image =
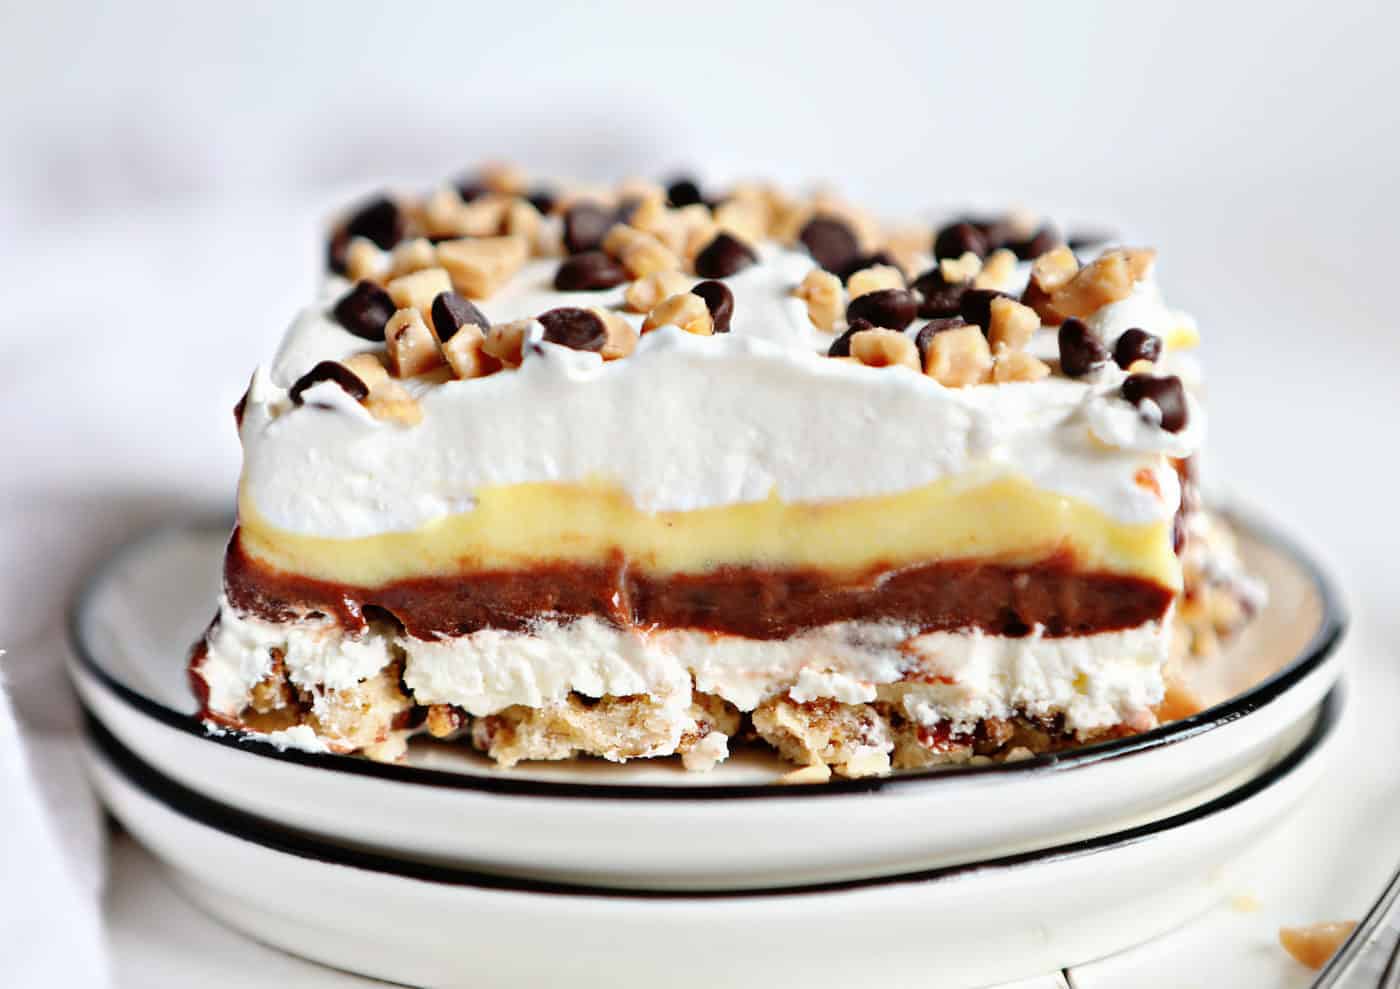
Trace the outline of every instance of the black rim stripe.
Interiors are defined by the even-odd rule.
[[[404,783],[483,792],[555,798],[705,800],[823,798],[859,792],[878,793],[991,773],[1014,774],[1067,771],[1181,742],[1245,716],[1269,704],[1322,665],[1335,650],[1347,627],[1346,611],[1332,581],[1312,557],[1272,527],[1229,512],[1230,521],[1288,555],[1312,581],[1319,596],[1322,613],[1318,629],[1296,659],[1253,688],[1212,708],[1141,734],[1015,762],[903,772],[897,775],[798,785],[748,784],[695,785],[580,783],[484,776],[372,761],[359,757],[285,750],[234,731],[211,735],[196,717],[171,709],[123,684],[99,664],[85,640],[82,622],[98,589],[127,556],[163,534],[182,530],[228,528],[228,522],[159,527],[133,538],[99,566],[82,588],[68,614],[68,638],[79,664],[117,698],[143,714],[173,729],[255,756],[310,767]]]
[[[970,863],[891,875],[801,885],[739,890],[651,890],[578,885],[508,876],[405,860],[327,843],[281,827],[209,799],[160,774],[124,747],[89,712],[86,731],[103,758],[135,787],[181,816],[236,838],[282,853],[327,863],[437,884],[526,893],[652,900],[739,899],[800,896],[926,882],[1037,863],[1048,864],[1142,842],[1185,825],[1195,823],[1238,806],[1287,778],[1313,757],[1324,740],[1334,731],[1343,705],[1343,688],[1337,685],[1326,696],[1307,735],[1282,761],[1237,789],[1197,807],[1146,825],[1053,847]]]

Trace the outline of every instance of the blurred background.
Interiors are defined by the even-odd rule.
[[[10,651],[3,674],[23,725],[49,740],[29,747],[70,844],[88,850],[80,884],[95,887],[102,875],[94,815],[78,813],[72,712],[43,705],[60,673],[63,613],[74,586],[95,560],[142,523],[231,506],[240,457],[229,410],[319,276],[325,218],[349,199],[387,185],[427,186],[487,159],[510,159],[542,174],[598,179],[692,171],[711,184],[746,177],[829,182],[890,217],[950,208],[1020,205],[1122,231],[1159,249],[1167,298],[1200,320],[1212,402],[1210,471],[1334,563],[1359,614],[1354,653],[1389,685],[1359,692],[1355,725],[1391,725],[1400,689],[1393,494],[1399,479],[1391,437],[1400,416],[1400,323],[1393,303],[1400,210],[1399,6],[1367,3],[768,3],[363,3],[113,4],[0,2],[0,538],[0,647]],[[117,851],[110,908],[120,958],[142,949],[164,964],[172,941],[148,930],[146,861],[128,845]],[[1384,835],[1374,802],[1394,771],[1361,763],[1339,787],[1369,796],[1354,808],[1356,827]],[[1351,891],[1345,909],[1358,911],[1375,876],[1348,873],[1321,847],[1312,886]],[[34,917],[74,916],[66,905],[24,903]]]

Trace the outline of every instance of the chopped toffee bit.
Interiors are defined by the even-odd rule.
[[[394,278],[437,266],[436,252],[433,244],[426,238],[419,237],[404,241],[395,247],[391,253],[387,277]]]
[[[488,355],[506,367],[519,367],[523,360],[525,344],[536,321],[527,319],[523,319],[492,325],[487,331],[483,348]]]
[[[556,344],[580,351],[600,351],[607,339],[607,326],[598,314],[588,309],[573,307],[560,307],[539,315],[538,320],[544,327],[544,340]]]
[[[569,207],[564,216],[563,244],[566,251],[571,254],[598,249],[609,230],[617,221],[616,213],[592,202],[581,202]]]
[[[926,363],[928,350],[930,343],[936,334],[968,325],[966,321],[959,316],[932,319],[917,331],[915,338],[916,346],[922,362]]]
[[[592,311],[602,319],[606,326],[607,338],[600,351],[601,355],[605,361],[612,361],[629,355],[634,349],[639,338],[638,330],[618,312],[607,309],[594,308]]]
[[[370,280],[378,280],[385,266],[386,254],[371,241],[362,237],[353,237],[344,252],[342,273],[351,281]]]
[[[942,318],[955,316],[959,313],[962,295],[968,290],[970,281],[952,282],[948,280],[940,265],[936,265],[917,277],[911,287],[920,295],[922,300],[919,306],[919,316],[926,318]]]
[[[643,335],[665,326],[676,326],[688,333],[700,336],[711,336],[714,332],[714,322],[705,300],[693,292],[686,292],[667,298],[648,315],[642,327]]]
[[[1120,368],[1127,369],[1138,360],[1154,363],[1160,358],[1162,351],[1162,339],[1139,328],[1126,329],[1119,337],[1114,347],[1114,359]]]
[[[681,259],[652,234],[640,233],[621,250],[621,262],[632,279],[639,279],[663,270],[678,270],[681,266]],[[631,229],[627,227],[617,227],[613,229]]]
[[[852,299],[865,294],[885,289],[902,289],[906,288],[904,276],[898,268],[890,265],[877,265],[856,271],[847,277],[847,288]]]
[[[692,278],[677,270],[661,270],[631,282],[624,294],[625,307],[630,311],[637,313],[648,313],[664,299],[688,290]]]
[[[986,235],[978,226],[966,221],[960,221],[949,225],[938,231],[934,239],[933,252],[935,259],[956,258],[967,252],[971,252],[981,257],[985,257],[991,248]]]
[[[734,307],[734,296],[730,289],[720,281],[706,280],[695,285],[690,291],[704,301],[713,321],[713,334],[729,333]]]
[[[995,356],[995,363],[992,373],[992,380],[997,383],[1026,382],[1039,380],[1049,375],[1052,371],[1044,362],[1022,350],[1013,350],[1003,352]]]
[[[334,317],[341,326],[358,337],[378,343],[383,341],[385,325],[396,309],[394,302],[386,291],[372,282],[365,280],[358,283],[336,303],[332,311]]]
[[[721,231],[696,256],[694,262],[694,270],[697,275],[705,279],[725,278],[745,269],[756,263],[758,259],[756,252],[746,244],[727,232]]]
[[[838,274],[845,271],[862,256],[859,242],[854,231],[842,220],[829,216],[816,216],[805,224],[798,235],[798,239],[822,268]]]
[[[403,238],[405,230],[404,218],[398,206],[386,196],[380,196],[363,204],[345,223],[344,230],[349,238],[363,237],[373,242],[383,250],[390,250]]]
[[[629,280],[627,270],[601,250],[590,250],[571,255],[560,264],[554,279],[554,288],[561,291],[598,291],[612,288]]]
[[[875,328],[868,320],[856,319],[850,323],[846,331],[835,339],[828,350],[828,357],[851,357],[850,342],[855,334]]]
[[[977,325],[986,332],[990,326],[991,316],[991,303],[998,298],[1013,298],[1002,291],[990,289],[970,288],[961,295],[959,302],[959,313],[968,323]]]
[[[951,389],[979,384],[987,380],[993,368],[993,359],[986,338],[978,326],[966,325],[936,333],[928,342],[923,358],[923,372]]]
[[[418,308],[401,308],[391,318],[384,329],[391,371],[398,377],[412,377],[429,371],[441,365],[443,359],[437,342]]]
[[[841,281],[836,275],[819,267],[814,267],[792,293],[806,302],[808,317],[813,326],[826,332],[834,332],[838,321],[844,312],[844,292]]]
[[[1131,294],[1136,283],[1145,277],[1155,258],[1155,251],[1148,249],[1121,249],[1106,252],[1088,265],[1080,269],[1065,283],[1050,293],[1048,301],[1050,307],[1064,318],[1089,316],[1103,307],[1126,298]]]
[[[1157,425],[1167,432],[1180,432],[1188,423],[1188,411],[1184,387],[1177,375],[1160,377],[1138,373],[1125,379],[1121,389],[1122,396],[1142,412],[1146,420]],[[1144,404],[1155,406],[1155,412],[1144,408]]]
[[[1108,350],[1098,337],[1078,318],[1069,318],[1061,325],[1058,334],[1061,370],[1069,377],[1079,378],[1106,364],[1109,358]]]
[[[902,330],[910,324],[917,314],[918,302],[913,292],[902,289],[884,289],[864,294],[852,299],[847,307],[846,314],[848,322],[858,319],[866,319],[878,327],[894,330]]]
[[[998,356],[1004,351],[1018,351],[1029,342],[1040,325],[1040,319],[1033,309],[1010,298],[996,298],[991,301],[989,322],[987,326],[989,343]]]
[[[455,290],[471,298],[485,298],[491,295],[523,266],[529,254],[529,247],[525,237],[504,235],[461,239],[444,242],[436,246],[439,265],[447,270]]]
[[[872,328],[858,331],[851,336],[849,342],[850,356],[865,366],[876,367],[902,366],[918,372],[922,368],[917,349],[913,341],[903,333],[892,329]]]
[[[453,291],[440,293],[433,301],[430,314],[433,328],[439,341],[445,344],[465,325],[474,325],[484,330],[490,326],[489,320],[471,301]]]
[[[369,394],[369,389],[365,382],[341,363],[334,361],[322,361],[316,365],[293,384],[290,390],[290,397],[295,405],[302,405],[304,401],[304,393],[314,385],[328,381],[337,385],[357,402],[363,401]]]
[[[485,351],[485,335],[482,326],[469,322],[463,322],[450,338],[442,342],[442,354],[458,379],[469,379],[484,376],[498,369],[501,365]]]
[[[426,315],[430,310],[433,300],[439,295],[452,289],[451,279],[446,270],[439,267],[425,269],[393,279],[384,287],[398,309],[413,308]]]
[[[705,202],[698,183],[690,177],[677,177],[670,182],[666,189],[666,198],[669,205],[674,208],[680,208]]]
[[[1004,291],[1010,288],[1015,279],[1017,260],[1013,252],[1004,248],[999,248],[991,252],[982,264],[980,270],[973,280],[973,287],[977,289],[989,289]],[[962,258],[971,257],[970,253]],[[956,263],[945,261],[946,264]]]

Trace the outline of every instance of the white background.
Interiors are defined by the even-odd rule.
[[[1203,329],[1211,390],[1212,472],[1286,523],[1336,566],[1358,613],[1356,662],[1374,679],[1369,702],[1395,689],[1396,593],[1400,319],[1396,319],[1400,167],[1398,7],[1355,3],[699,4],[232,4],[226,6],[0,3],[0,637],[22,720],[59,733],[67,722],[26,708],[25,685],[43,684],[56,663],[58,622],[69,590],[93,558],[137,523],[202,503],[229,504],[239,462],[229,409],[313,282],[325,212],[386,179],[420,186],[491,156],[592,179],[693,167],[714,180],[749,175],[828,180],[890,215],[941,206],[1018,204],[1101,217],[1159,247],[1169,300],[1196,313]],[[1395,795],[1382,772],[1357,797],[1394,817]],[[1369,892],[1358,868],[1339,894],[1354,912]],[[1375,884],[1400,844],[1375,849]]]

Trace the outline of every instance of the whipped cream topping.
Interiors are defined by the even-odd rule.
[[[1035,715],[1064,714],[1069,730],[1084,731],[1126,723],[1150,727],[1150,707],[1162,699],[1169,619],[1118,632],[1059,638],[1044,638],[1038,629],[1015,639],[973,631],[928,633],[897,622],[845,622],[819,627],[778,642],[681,629],[622,629],[592,617],[563,621],[542,619],[528,632],[489,629],[428,641],[374,629],[352,638],[330,622],[270,623],[224,607],[203,668],[210,690],[210,709],[231,714],[242,710],[251,687],[271,671],[271,648],[280,648],[290,682],[313,693],[355,683],[403,653],[403,679],[420,704],[454,704],[479,717],[516,705],[538,707],[565,700],[572,690],[591,697],[647,694],[685,710],[693,689],[721,697],[748,712],[770,697],[785,695],[798,702],[828,698],[853,705],[888,698],[920,725],[950,721],[955,731],[971,730],[981,719],[1025,712]]]
[[[415,529],[443,516],[470,510],[481,487],[516,483],[610,481],[621,486],[644,511],[674,511],[758,501],[774,495],[793,503],[893,494],[949,478],[989,481],[1008,474],[1025,477],[1038,487],[1089,503],[1116,521],[1132,524],[1169,519],[1180,502],[1176,476],[1159,454],[1190,454],[1200,442],[1200,428],[1167,434],[1118,397],[1116,368],[1089,382],[1055,376],[1040,381],[951,389],[906,368],[867,368],[821,357],[834,336],[812,328],[803,302],[790,293],[814,264],[806,254],[767,245],[758,264],[725,281],[736,297],[732,333],[703,339],[670,327],[645,335],[632,356],[613,362],[546,343],[534,344],[521,368],[472,381],[408,381],[423,410],[423,422],[410,427],[377,421],[353,403],[311,388],[306,405],[293,407],[286,392],[315,363],[373,349],[335,323],[328,311],[347,283],[331,278],[320,301],[298,316],[272,366],[256,373],[243,415],[244,494],[271,525],[303,534],[342,539]],[[482,306],[494,322],[529,317],[559,305],[620,307],[622,291],[561,294],[549,284],[558,261],[537,260]],[[1156,477],[1156,492],[1137,481],[1142,469]]]

